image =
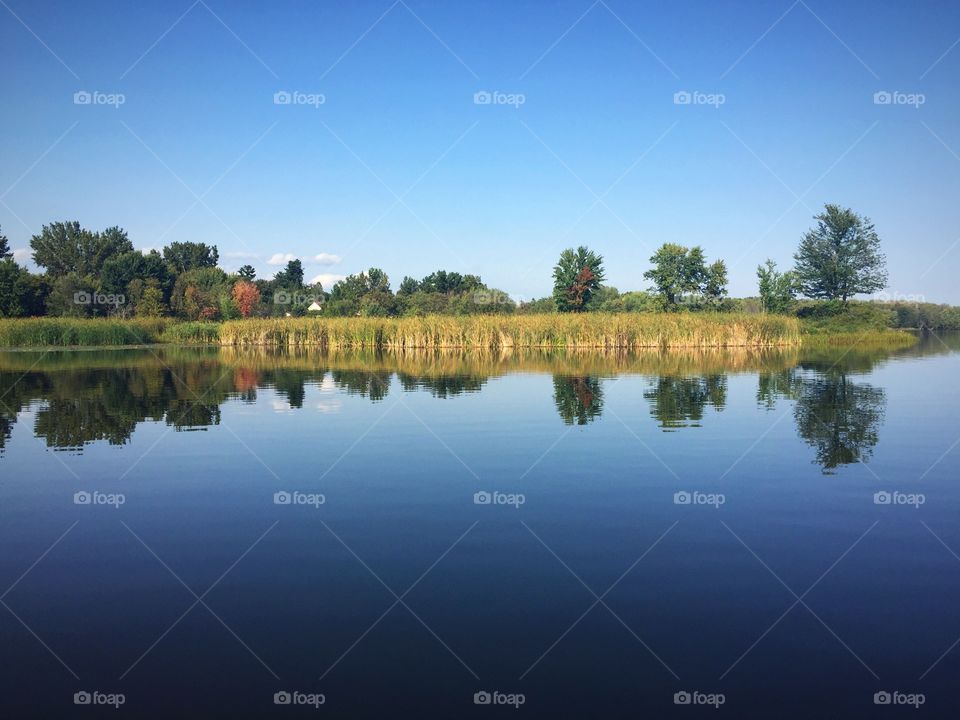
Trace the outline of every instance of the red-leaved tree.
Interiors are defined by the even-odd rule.
[[[259,289],[252,283],[242,280],[236,282],[232,289],[232,298],[242,317],[249,318],[260,301],[261,297]]]

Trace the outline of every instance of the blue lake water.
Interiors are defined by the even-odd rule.
[[[959,338],[927,336],[909,350],[674,353],[616,356],[521,354],[499,357],[436,353],[396,356],[175,349],[0,354],[0,717],[58,717],[76,712],[143,717],[390,716],[399,712],[421,717],[870,717],[909,713],[920,701],[927,716],[956,717],[960,642]]]

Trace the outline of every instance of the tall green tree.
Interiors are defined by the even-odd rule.
[[[0,260],[0,317],[18,317],[27,313],[23,297],[25,291],[26,271],[14,262],[8,255]]]
[[[170,291],[172,284],[169,268],[158,251],[153,250],[145,254],[137,250],[116,255],[110,258],[104,263],[100,275],[100,290],[105,293],[122,294],[127,294],[130,283],[137,279],[143,282],[154,280],[159,288],[167,295]]]
[[[252,282],[256,277],[256,269],[252,265],[246,264],[238,269],[237,275],[242,279],[248,282]]]
[[[425,277],[419,284],[418,289],[423,292],[434,293],[461,293],[474,291],[482,287],[481,279],[474,275],[462,275],[456,272],[448,272],[441,269]]]
[[[708,305],[714,306],[719,305],[723,298],[727,293],[727,269],[724,260],[717,260],[706,268],[705,277],[702,289],[703,296]]]
[[[303,287],[304,272],[301,260],[295,259],[288,262],[286,268],[280,271],[275,275],[274,282],[278,287],[292,289],[298,289]]]
[[[849,209],[827,203],[824,212],[816,216],[817,226],[803,236],[795,258],[795,272],[800,291],[807,297],[840,301],[845,304],[855,294],[876,292],[887,286],[886,260],[880,249],[880,240],[871,221]]]
[[[133,246],[125,231],[117,227],[111,227],[102,232],[95,233],[81,227],[78,221],[56,222],[49,225],[44,225],[40,233],[32,237],[30,242],[34,260],[38,266],[43,267],[51,277],[58,278],[73,273],[85,277],[98,277],[105,262],[115,255],[133,251]]]
[[[69,272],[54,279],[51,284],[51,290],[47,300],[47,314],[66,317],[87,317],[97,314],[105,314],[112,308],[95,304],[93,301],[96,290],[95,279],[91,276],[85,276],[75,272]]]
[[[601,286],[605,277],[602,257],[585,246],[580,246],[575,250],[570,248],[563,251],[553,271],[554,284],[553,299],[558,310],[562,312],[580,312],[584,311],[592,296]]]
[[[400,295],[408,296],[420,290],[420,283],[412,277],[405,276],[398,287],[397,294]]]
[[[384,271],[378,268],[370,268],[367,272],[348,276],[334,285],[331,290],[330,299],[326,311],[330,314],[343,316],[358,315],[382,316],[395,314],[397,310],[396,298],[391,291],[389,278]]]
[[[171,294],[170,305],[174,312],[191,320],[204,319],[216,319],[221,313],[221,301],[223,297],[229,298],[231,289],[226,273],[217,267],[201,267],[180,274],[177,278]]]
[[[174,242],[163,249],[163,257],[175,275],[195,269],[216,267],[219,257],[217,245],[209,246],[204,243],[194,242]]]
[[[652,281],[655,286],[651,289],[658,293],[661,305],[668,310],[676,309],[680,301],[689,295],[697,296],[697,300],[719,300],[726,292],[727,273],[724,261],[717,261],[707,268],[702,248],[698,246],[690,248],[677,244],[664,243],[649,260],[655,266],[643,274],[645,278]]]
[[[796,291],[796,281],[794,273],[790,271],[782,273],[777,270],[776,263],[769,258],[764,265],[757,266],[757,274],[759,285],[759,292],[763,311],[770,313],[788,313],[793,303]]]
[[[7,237],[0,232],[0,260],[8,259],[12,257],[12,253],[9,248],[9,242]]]

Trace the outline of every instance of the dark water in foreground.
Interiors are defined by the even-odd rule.
[[[0,354],[0,717],[122,716],[147,717],[392,717],[876,717],[912,715],[955,718],[960,710],[960,489],[957,485],[960,339],[928,337],[911,350],[589,356],[321,356],[181,349]],[[93,692],[92,704],[124,700],[120,709],[74,705],[75,693]]]

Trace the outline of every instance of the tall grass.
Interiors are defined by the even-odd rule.
[[[138,319],[132,320],[57,318],[0,319],[0,347],[12,348],[29,347],[116,346],[145,344],[158,342],[161,335],[172,321],[161,319]]]
[[[420,318],[381,319],[377,318],[294,318],[230,321],[220,325],[219,342],[229,346],[262,345],[294,347],[415,349],[432,348],[504,349],[511,348],[624,349],[655,348],[762,347],[800,344],[800,331],[797,319],[780,316],[721,314],[625,314],[563,314],[508,316],[428,316]]]
[[[860,331],[839,332],[821,331],[811,333],[803,332],[803,345],[810,348],[825,347],[836,347],[891,348],[902,348],[912,346],[918,342],[918,335],[910,331],[893,329],[872,330],[868,328]]]
[[[220,325],[209,322],[182,322],[169,325],[160,336],[160,342],[183,345],[204,344],[218,344],[220,336]]]

